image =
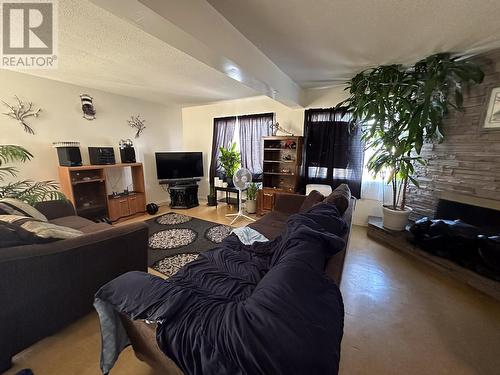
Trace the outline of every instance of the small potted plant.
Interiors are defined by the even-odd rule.
[[[247,213],[256,213],[256,199],[259,188],[258,184],[254,183],[250,183],[246,191],[247,200],[246,201],[246,205],[245,205]]]
[[[220,147],[220,153],[219,160],[223,169],[224,169],[226,177],[226,181],[230,187],[234,187],[233,180],[233,176],[239,167],[241,161],[240,157],[240,153],[236,149],[236,143],[232,143],[228,148]]]
[[[210,206],[215,206],[217,203],[217,199],[215,191],[215,188],[212,184],[210,187],[209,195],[207,195],[207,205]]]

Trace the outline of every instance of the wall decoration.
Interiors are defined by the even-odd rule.
[[[146,128],[144,124],[145,124],[145,120],[141,119],[139,114],[136,116],[131,116],[131,119],[127,121],[129,126],[136,129],[136,131],[135,138],[139,138],[139,137],[145,128]]]
[[[11,105],[2,100],[3,104],[9,108],[9,112],[6,112],[3,114],[15,120],[16,120],[23,125],[25,131],[30,134],[35,134],[33,129],[26,121],[27,118],[32,117],[38,117],[41,111],[41,107],[35,110],[32,102],[26,103],[21,101],[17,95],[15,97],[17,101],[17,105]]]
[[[90,95],[86,94],[82,94],[80,95],[83,114],[83,117],[88,120],[94,120],[96,117],[96,112],[95,108],[93,104],[93,99]]]
[[[500,130],[500,87],[496,87],[491,89],[487,104],[486,112],[484,117],[483,128],[485,130]]]
[[[272,121],[269,126],[270,130],[271,130],[272,136],[276,136],[279,130],[280,131],[286,135],[290,135],[293,136],[294,134],[288,131],[282,127],[280,126],[279,122],[272,123]]]

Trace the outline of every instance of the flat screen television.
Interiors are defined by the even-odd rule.
[[[166,180],[179,180],[203,177],[203,167],[202,152],[155,152],[156,160],[157,177],[159,181]]]

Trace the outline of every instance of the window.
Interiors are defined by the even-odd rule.
[[[214,177],[223,177],[224,172],[218,160],[220,154],[219,147],[227,147],[232,143],[236,143],[237,147],[241,155],[241,166],[250,170],[253,176],[254,180],[260,180],[262,176],[262,137],[271,135],[270,125],[274,119],[274,113],[266,113],[262,114],[257,114],[219,118],[214,118],[214,123],[211,164],[210,173],[210,183],[213,183]]]
[[[354,196],[359,198],[361,194],[361,184],[363,172],[363,145],[361,141],[361,133],[359,129],[351,127],[350,119],[348,113],[342,109],[327,108],[329,109],[310,109],[305,111],[304,133],[305,137],[305,176],[306,183],[328,184],[334,188],[343,183],[348,184]]]

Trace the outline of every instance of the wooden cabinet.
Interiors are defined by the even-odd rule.
[[[264,211],[271,211],[274,205],[274,190],[265,188],[261,190],[261,194],[262,204],[261,209]]]
[[[129,164],[99,165],[94,165],[74,167],[59,167],[59,175],[61,190],[74,205],[78,215],[96,220],[107,216],[111,221],[115,221],[145,212],[146,201],[143,168],[141,163],[131,163]],[[133,188],[129,194],[123,194],[115,196],[106,190],[106,171],[112,169],[118,169],[120,168],[130,168]]]
[[[297,136],[274,136],[270,137],[263,137],[263,188],[259,193],[257,205],[258,207],[258,214],[262,215],[272,210],[274,203],[274,194],[278,192],[295,193],[298,191],[302,172],[302,159],[303,137]]]
[[[144,194],[140,193],[131,193],[131,194],[122,196],[114,197],[110,197],[108,200],[108,205],[109,217],[111,221],[116,221],[120,219],[140,213],[144,212],[145,206],[145,198]]]

